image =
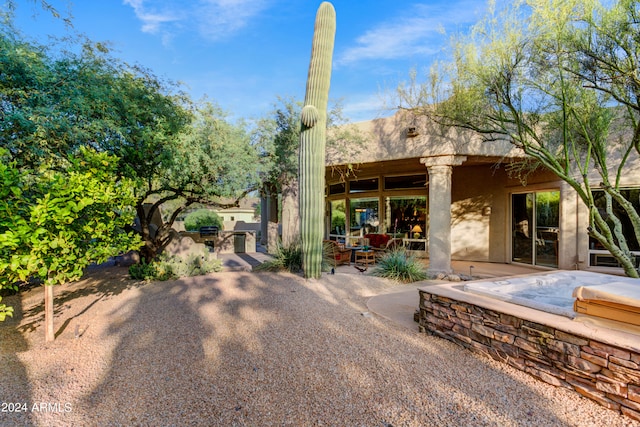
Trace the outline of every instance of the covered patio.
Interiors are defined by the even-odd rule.
[[[406,239],[416,248],[422,247],[430,260],[430,273],[452,273],[451,260],[456,259],[489,262],[507,262],[509,254],[504,236],[509,230],[504,227],[508,222],[508,187],[516,185],[510,179],[504,166],[524,158],[522,153],[505,141],[489,144],[482,143],[476,134],[449,131],[445,132],[421,118],[416,118],[405,112],[400,112],[391,117],[358,124],[360,131],[365,134],[366,143],[360,146],[328,149],[326,174],[327,190],[327,216],[326,233],[330,238],[348,243],[350,238],[379,233]]]

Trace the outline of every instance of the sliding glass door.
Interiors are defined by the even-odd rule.
[[[560,198],[560,191],[547,191],[543,192],[512,194],[512,261],[550,267],[558,267],[559,206]]]

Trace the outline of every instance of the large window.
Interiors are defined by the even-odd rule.
[[[350,200],[350,236],[363,236],[370,233],[377,233],[379,229],[379,198],[359,198]]]
[[[379,187],[379,182],[378,178],[372,178],[366,179],[354,180],[350,181],[349,187],[350,193],[369,192],[374,191],[378,191]]]
[[[427,197],[407,196],[409,197],[388,197],[385,199],[386,207],[386,225],[387,233],[391,234],[397,237],[405,237],[412,238],[419,234],[418,238],[425,238],[427,231],[426,227],[427,209]]]
[[[329,195],[344,194],[346,191],[346,184],[344,183],[338,183],[334,184],[330,184],[329,187],[329,192],[328,190]]]
[[[335,200],[330,202],[331,227],[330,231],[331,237],[335,237],[338,238],[346,236],[346,225],[345,200],[343,199],[341,200]]]
[[[427,179],[427,175],[425,173],[416,175],[392,176],[388,176],[384,178],[384,189],[387,190],[410,189],[417,188],[425,188]]]
[[[620,220],[622,227],[622,233],[630,250],[636,252],[640,252],[640,245],[636,238],[631,221],[626,213],[614,199],[612,206],[615,216]],[[615,258],[595,239],[590,237],[589,245],[590,253],[590,266],[618,267],[620,265]],[[624,197],[631,202],[636,211],[640,212],[640,189],[624,189],[620,191]],[[605,208],[606,204],[605,198],[605,194],[603,190],[593,191],[594,201],[596,206],[606,221],[610,221],[607,217]],[[636,255],[636,265],[640,265],[640,255]],[[614,239],[617,244],[617,238]]]
[[[512,195],[512,261],[543,266],[558,267],[559,204],[561,195],[559,191],[516,194]]]

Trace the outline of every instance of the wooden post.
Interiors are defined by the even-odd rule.
[[[52,285],[44,285],[45,291],[45,308],[44,312],[45,318],[45,341],[50,342],[55,340],[54,326],[53,321],[53,316],[54,312],[53,307],[54,294],[53,290],[54,286]]]

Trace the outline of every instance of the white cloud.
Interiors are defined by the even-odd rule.
[[[393,110],[389,106],[384,94],[353,94],[344,99],[342,111],[343,115],[348,118],[352,123],[369,120],[379,117],[384,117],[392,114]]]
[[[162,35],[164,40],[168,40],[175,35],[182,32],[196,30],[200,36],[210,40],[216,40],[228,36],[247,25],[250,19],[266,7],[267,0],[200,0],[192,2],[189,6],[185,6],[185,2],[180,0],[123,0],[124,4],[132,7],[136,16],[142,23],[141,30],[146,33]]]
[[[207,1],[201,1],[198,7],[194,11],[200,19],[197,20],[200,34],[209,39],[218,39],[247,25],[248,21],[254,16],[261,12],[266,6],[266,0],[209,0]]]
[[[184,18],[169,4],[157,4],[161,2],[151,2],[143,0],[124,0],[124,3],[132,7],[138,19],[142,21],[141,31],[148,33],[155,34],[159,33],[163,25],[178,22]]]
[[[355,45],[343,51],[336,60],[336,65],[345,65],[364,60],[377,59],[390,59],[407,58],[412,56],[433,54],[441,49],[444,40],[443,32],[453,27],[472,23],[478,18],[479,2],[472,0],[464,0],[433,6],[422,4],[414,5],[407,13],[399,16],[390,21],[385,22],[366,32],[355,40]]]

